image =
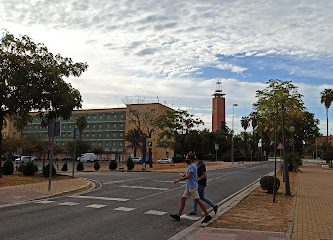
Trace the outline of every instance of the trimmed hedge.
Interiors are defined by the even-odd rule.
[[[116,160],[111,160],[109,165],[109,169],[112,170],[118,169],[117,168],[117,164]]]
[[[5,161],[2,168],[3,174],[4,175],[9,175],[13,174],[14,170],[14,165],[12,161],[8,160],[6,161]]]
[[[44,165],[43,172],[43,176],[45,177],[49,177],[49,165],[48,163],[45,167]],[[52,168],[52,176],[55,176],[56,174],[56,170],[53,164],[51,165],[53,165]]]
[[[94,168],[97,172],[100,168],[100,165],[98,161],[97,160],[94,164]]]
[[[127,161],[127,168],[128,170],[132,170],[134,168],[134,164],[131,157],[129,157]]]
[[[35,172],[35,164],[31,161],[23,165],[23,174],[26,176],[33,176]]]
[[[76,168],[78,172],[79,171],[83,171],[84,170],[84,166],[82,162],[79,162]]]
[[[263,190],[267,190],[267,193],[273,193],[274,180],[274,176],[265,176],[260,179],[260,185]],[[275,188],[276,186],[275,192],[277,192],[280,186],[280,181],[279,179],[275,177]]]
[[[61,171],[65,171],[64,172],[68,171],[68,167],[67,162],[65,162],[62,167]]]

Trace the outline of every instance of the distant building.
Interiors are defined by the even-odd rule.
[[[85,116],[88,124],[87,128],[83,130],[82,140],[89,142],[92,148],[86,151],[91,151],[96,148],[100,148],[104,150],[105,154],[103,154],[104,158],[111,159],[116,159],[120,161],[127,160],[128,156],[133,156],[133,150],[125,140],[126,133],[135,127],[134,123],[135,119],[131,116],[134,111],[141,118],[141,127],[149,127],[150,124],[146,122],[145,115],[150,114],[161,114],[169,108],[167,106],[157,103],[153,103],[149,104],[130,104],[123,108],[90,109],[82,110],[74,110],[70,119],[66,121],[61,121],[61,131],[60,136],[55,138],[55,141],[58,146],[65,146],[68,141],[73,141],[72,130],[74,128],[76,120],[79,116]],[[22,137],[32,138],[47,142],[49,141],[47,128],[41,126],[41,122],[40,118],[36,116],[36,113],[32,113],[33,117],[32,121],[25,127],[22,133]],[[156,130],[148,140],[147,138],[147,160],[150,153],[153,160],[164,158],[168,155],[173,158],[173,150],[158,147],[156,143],[157,139],[157,133]],[[6,133],[10,130],[5,130],[6,137],[11,137],[13,134]],[[137,150],[137,156],[141,156],[141,151]]]
[[[316,138],[315,140],[317,144],[325,143],[327,141],[327,137],[325,136],[319,136],[321,137],[316,137]],[[329,135],[328,137],[328,141],[333,147],[333,136],[331,135]]]
[[[224,95],[222,91],[222,86],[220,81],[219,80],[216,84],[216,88],[215,93],[211,96],[213,96],[212,103],[212,131],[218,131],[224,128],[226,122],[225,113],[225,100]]]

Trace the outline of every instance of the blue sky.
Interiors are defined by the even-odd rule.
[[[240,0],[229,1],[223,0],[186,0],[182,1],[168,0],[56,0],[1,0],[0,5],[0,28],[15,34],[28,34],[34,41],[44,43],[50,51],[70,57],[75,61],[88,62],[89,68],[79,79],[71,78],[67,80],[82,93],[84,108],[120,107],[126,103],[149,102],[161,102],[173,107],[185,109],[204,120],[207,128],[211,128],[211,95],[214,91],[217,79],[222,82],[223,90],[226,94],[227,122],[230,126],[232,116],[231,107],[233,103],[239,104],[235,111],[235,130],[240,131],[240,119],[251,112],[252,105],[255,101],[255,91],[263,88],[269,79],[289,80],[298,86],[306,107],[321,121],[320,130],[325,133],[325,109],[320,103],[320,92],[326,88],[333,88],[333,24],[333,2],[322,0],[315,1],[305,0],[271,0],[267,1],[259,0],[252,1]],[[330,122],[329,132],[333,133],[333,122]],[[331,109],[328,116],[333,120],[333,114]]]

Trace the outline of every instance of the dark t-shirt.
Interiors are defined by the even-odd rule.
[[[203,160],[201,160],[197,166],[198,179],[199,178],[200,178],[206,170],[206,168],[205,164]],[[207,178],[205,178],[199,181],[198,182],[199,185],[205,187],[206,187],[207,182]]]

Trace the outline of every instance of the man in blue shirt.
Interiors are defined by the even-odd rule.
[[[186,184],[186,188],[184,192],[182,197],[178,214],[170,214],[171,217],[178,221],[180,221],[180,217],[185,207],[186,201],[191,197],[193,197],[196,202],[197,202],[204,212],[205,213],[205,217],[201,223],[205,223],[211,220],[212,218],[209,214],[205,205],[201,199],[198,193],[198,182],[197,167],[196,165],[198,161],[192,153],[187,156],[187,160],[191,163],[188,168],[187,170],[187,174],[181,178],[178,179],[174,181],[175,184],[181,182],[179,181],[187,180]]]
[[[204,191],[207,184],[206,167],[204,162],[203,159],[202,161],[203,157],[201,153],[196,153],[196,157],[198,160],[199,161],[197,165],[198,181],[198,193],[199,195],[201,200],[205,202],[211,207],[212,207],[216,215],[218,209],[218,205],[217,205],[213,203],[205,196],[205,192]],[[191,213],[188,215],[196,215],[197,213],[197,203],[198,202],[194,201],[193,209]]]

